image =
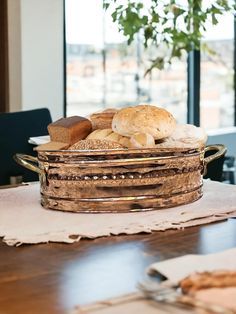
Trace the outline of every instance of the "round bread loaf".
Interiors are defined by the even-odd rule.
[[[163,142],[156,145],[156,147],[165,148],[196,148],[200,147],[205,146],[205,145],[207,141],[207,135],[204,129],[193,125],[187,124],[183,124],[185,125],[177,125],[174,132],[170,137],[166,138]]]
[[[149,134],[155,138],[153,139],[162,139],[170,136],[173,132],[176,126],[176,122],[173,116],[166,110],[162,108],[156,107],[152,105],[140,105],[133,107],[129,107],[119,110],[114,116],[112,122],[112,127],[113,131],[121,135],[130,137],[137,133],[145,133]]]
[[[98,113],[91,114],[89,118],[92,124],[92,126],[93,130],[100,129],[104,129],[111,128],[113,116],[119,110],[111,108],[109,109],[107,109],[101,112],[96,112]]]

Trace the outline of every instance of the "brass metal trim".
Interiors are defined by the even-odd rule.
[[[98,165],[102,167],[113,166],[125,165],[144,164],[157,163],[157,164],[167,160],[171,160],[181,158],[181,157],[186,158],[190,158],[194,156],[198,156],[199,155],[198,151],[197,153],[193,153],[188,155],[179,156],[171,155],[173,156],[168,156],[146,157],[142,157],[121,159],[97,160],[74,160],[72,159],[63,164],[64,167],[70,167],[74,165],[78,165],[81,167],[97,167]],[[50,160],[51,165],[52,164],[56,164],[63,161],[57,161],[59,160],[54,161]],[[41,162],[45,162],[45,160],[41,160],[40,155],[38,159]]]
[[[227,148],[222,144],[217,144],[215,145],[209,145],[205,147],[204,153],[206,153],[208,151],[216,150],[217,152],[212,155],[208,156],[209,157],[204,158],[204,169],[203,176],[206,175],[207,171],[207,165],[211,162],[223,156],[224,156],[227,151]]]
[[[60,196],[56,197],[56,196],[49,195],[46,193],[41,192],[41,195],[46,198],[53,200],[73,201],[86,202],[84,203],[95,202],[104,202],[129,201],[145,200],[149,200],[156,199],[157,195],[152,195],[132,196],[124,196],[112,197],[92,198],[69,198]],[[183,193],[183,192],[172,193],[171,196],[176,196],[184,194],[187,194],[192,192],[201,190],[204,184],[200,184],[200,185],[194,188],[187,190]],[[164,194],[157,197],[159,198],[157,199],[164,199],[168,197],[170,195],[166,195]]]
[[[35,157],[28,155],[16,153],[13,157],[16,162],[20,165],[26,168],[39,174],[43,174],[42,173],[41,169],[37,166],[31,163],[33,163],[38,164],[38,160],[37,157]]]

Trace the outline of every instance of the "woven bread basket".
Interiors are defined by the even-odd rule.
[[[196,201],[202,196],[203,175],[206,171],[207,164],[225,154],[226,149],[222,144],[193,149],[155,149],[133,149],[85,151],[72,151],[68,150],[52,151],[38,151],[38,158],[21,154],[15,154],[15,160],[21,165],[39,174],[41,190],[41,203],[44,208],[83,213],[102,213],[133,212],[167,208]],[[212,150],[217,152],[204,159],[205,152]]]

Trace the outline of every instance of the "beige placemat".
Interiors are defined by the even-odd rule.
[[[186,205],[173,208],[139,213],[105,214],[87,214],[69,213],[44,209],[40,204],[40,199],[39,184],[36,183],[14,188],[6,189],[0,189],[0,237],[9,245],[19,245],[23,243],[33,244],[52,241],[53,242],[63,242],[70,243],[78,241],[82,238],[94,238],[104,236],[124,234],[134,234],[142,232],[163,231],[169,229],[177,229],[216,221],[236,216],[236,186],[210,181],[204,181],[204,194],[202,198],[196,202]]]

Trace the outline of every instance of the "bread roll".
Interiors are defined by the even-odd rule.
[[[116,142],[120,142],[121,138],[122,138],[122,136],[116,133],[111,130],[112,132],[104,138],[107,140],[108,140]]]
[[[88,135],[86,139],[104,139],[112,133],[113,133],[112,129],[111,128],[109,129],[99,129],[95,130]]]
[[[92,123],[92,126],[93,130],[100,129],[106,129],[111,128],[113,116],[119,110],[111,108],[109,109],[107,109],[101,112],[95,113],[91,115],[89,117]]]
[[[132,148],[132,145],[130,141],[130,138],[122,136],[119,141],[119,143],[123,146],[127,148]]]
[[[137,133],[130,138],[131,147],[136,148],[151,148],[155,147],[155,141],[152,135],[145,133]]]
[[[236,287],[236,271],[220,270],[214,270],[216,271],[208,272],[204,272],[194,273],[185,278],[180,282],[180,286],[183,292],[183,293],[187,293],[198,290],[202,289],[218,287],[227,287],[232,286]]]
[[[167,137],[171,135],[175,129],[176,123],[174,118],[167,110],[150,105],[139,105],[134,107],[130,107],[122,109],[114,115],[112,123],[112,127],[113,131],[124,136],[130,137],[137,133],[146,133],[152,135],[156,139],[162,139]]]
[[[189,124],[186,124],[182,125],[177,125],[174,132],[170,137],[165,139],[162,143],[158,144],[157,143],[157,147],[164,148],[196,148],[200,147],[205,146],[205,145],[207,141],[207,135],[204,129]]]
[[[112,129],[98,129],[90,133],[86,139],[96,139],[105,140],[109,141],[116,142],[122,145],[122,147],[127,147],[127,148],[131,147],[130,139],[126,137],[120,135],[112,131]]]
[[[50,137],[51,141],[55,142],[59,142],[66,143],[70,145],[75,143],[82,139],[86,138],[89,133],[90,133],[92,129],[92,125],[90,121],[87,119],[82,117],[76,116],[66,118],[62,118],[48,125],[48,130]]]
[[[105,140],[97,139],[86,139],[78,142],[69,147],[69,150],[99,150],[116,149],[120,149],[124,148],[121,144],[114,142]]]
[[[236,271],[224,270],[214,270],[216,271],[196,273],[191,274],[180,282],[180,286],[183,293],[190,297],[190,298],[183,296],[183,301],[190,305],[202,304],[212,307],[212,311],[208,312],[217,313],[236,313]],[[218,311],[214,311],[213,309],[218,309]]]

